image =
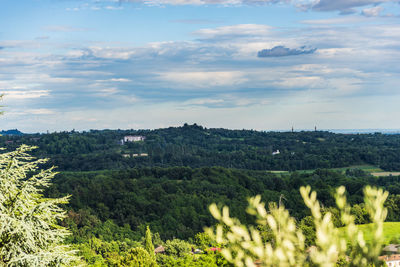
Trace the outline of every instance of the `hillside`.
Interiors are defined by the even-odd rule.
[[[195,168],[210,166],[219,166],[229,168],[260,170],[283,170],[287,171],[302,170],[311,170],[319,168],[339,168],[357,165],[374,165],[386,171],[400,171],[400,135],[370,134],[336,134],[322,131],[310,132],[264,132],[248,130],[209,129],[196,125],[188,125],[152,130],[92,130],[88,132],[66,132],[47,134],[35,134],[19,136],[0,136],[0,143],[9,149],[13,149],[22,143],[38,146],[35,156],[50,158],[49,166],[54,165],[58,166],[60,170],[83,171],[130,168],[135,167],[162,167],[183,166]],[[129,135],[145,136],[145,140],[137,142],[126,142],[122,145],[120,140]]]
[[[194,169],[186,167],[174,167],[170,168],[138,168],[110,171],[76,172],[64,172],[57,176],[54,181],[54,185],[47,194],[54,197],[72,194],[69,209],[76,215],[70,216],[81,219],[74,222],[72,229],[86,226],[92,229],[101,222],[111,220],[120,226],[128,225],[134,236],[140,236],[143,232],[143,225],[149,225],[164,238],[177,237],[187,239],[202,231],[204,227],[215,223],[208,210],[208,206],[214,202],[231,207],[231,213],[245,223],[253,223],[245,213],[247,198],[259,194],[266,203],[281,201],[299,221],[310,213],[305,206],[299,192],[299,186],[309,185],[317,192],[318,198],[326,208],[336,206],[333,197],[335,190],[338,186],[343,185],[347,188],[349,202],[353,205],[363,202],[363,188],[368,184],[378,186],[387,190],[392,194],[400,194],[400,177],[387,177],[377,178],[358,171],[348,170],[345,175],[337,171],[325,170],[319,170],[309,173],[293,173],[285,175],[280,175],[260,171],[229,169],[218,167],[207,167]],[[395,221],[400,220],[400,214],[396,211],[400,204],[399,198],[393,198],[387,220]],[[359,221],[368,222],[364,217]]]
[[[12,129],[14,130],[4,130],[0,131],[0,135],[22,135],[25,134],[20,131],[16,129]]]

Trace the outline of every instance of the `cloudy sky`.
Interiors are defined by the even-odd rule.
[[[38,132],[66,130],[156,128],[195,123],[208,127],[268,130],[301,129],[331,129],[400,128],[400,5],[398,0],[17,0],[0,0],[0,92],[4,94],[2,103],[5,113],[0,118],[0,129],[17,128],[26,132]]]

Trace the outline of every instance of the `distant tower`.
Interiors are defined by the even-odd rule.
[[[292,125],[292,134],[294,131],[294,127]]]
[[[315,125],[315,133],[317,131],[317,127]]]

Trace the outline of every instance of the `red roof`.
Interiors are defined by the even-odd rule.
[[[391,255],[388,255],[380,256],[379,259],[385,261],[385,262],[389,261],[393,261],[400,260],[400,254],[395,254]]]

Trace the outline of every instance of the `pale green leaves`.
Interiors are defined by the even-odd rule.
[[[52,168],[45,170],[39,170],[38,165],[46,161],[42,159],[36,160],[27,153],[35,148],[23,145],[14,151],[0,154],[0,265],[11,266],[57,266],[68,263],[76,259],[73,251],[70,251],[69,247],[62,244],[63,240],[70,233],[64,228],[57,224],[65,217],[65,211],[58,205],[68,203],[68,197],[53,199],[44,198],[42,194],[43,190],[50,185],[50,181],[56,174]]]
[[[347,203],[345,195],[345,188],[342,186],[337,189],[335,197],[338,208],[341,213],[341,220],[346,228],[344,236],[334,225],[332,221],[332,214],[328,212],[322,215],[316,192],[311,192],[311,187],[300,187],[300,192],[306,205],[310,210],[314,221],[316,232],[316,246],[306,250],[304,234],[296,227],[295,221],[284,207],[270,204],[268,212],[265,208],[265,204],[261,202],[261,197],[257,196],[249,199],[249,206],[246,211],[257,218],[257,223],[269,227],[273,237],[271,242],[263,242],[259,231],[253,227],[247,227],[243,225],[236,218],[230,218],[228,208],[224,207],[221,212],[215,204],[210,205],[210,212],[219,222],[215,229],[210,228],[206,229],[208,234],[223,246],[222,253],[228,261],[238,266],[255,266],[255,262],[259,262],[263,266],[319,266],[334,267],[339,260],[345,260],[347,266],[361,266],[372,265],[379,266],[378,257],[382,248],[383,236],[383,223],[386,217],[387,211],[383,208],[383,204],[389,194],[377,188],[366,187],[364,191],[366,208],[370,215],[374,226],[374,242],[366,243],[363,234],[354,224],[354,217],[350,213],[350,207]]]

